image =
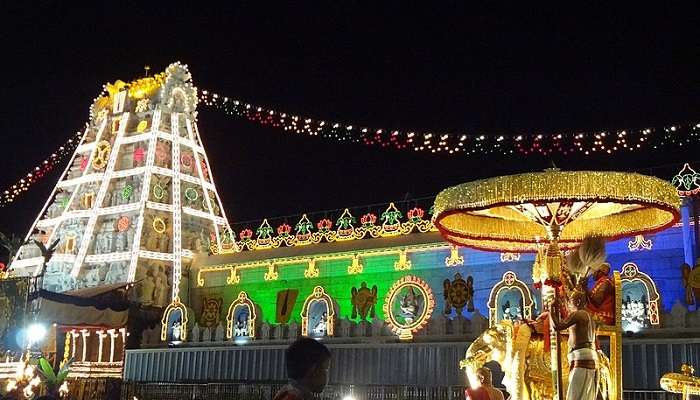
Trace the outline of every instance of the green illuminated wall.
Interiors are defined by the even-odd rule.
[[[301,324],[300,315],[304,301],[317,285],[321,285],[338,306],[338,319],[352,319],[351,288],[359,287],[364,281],[370,289],[375,284],[378,289],[378,303],[375,308],[377,318],[384,319],[383,307],[385,296],[394,282],[406,275],[415,275],[425,280],[432,289],[436,304],[434,315],[444,311],[443,282],[447,279],[453,280],[455,274],[459,273],[465,278],[473,275],[475,292],[474,302],[481,315],[489,315],[486,305],[491,287],[500,280],[505,270],[515,270],[520,278],[527,282],[531,282],[530,271],[532,261],[524,257],[524,261],[508,263],[500,262],[498,253],[489,253],[460,249],[460,254],[465,257],[464,265],[449,267],[445,266],[445,258],[449,256],[448,248],[435,248],[408,252],[408,259],[411,263],[411,269],[406,271],[396,271],[394,265],[398,261],[400,248],[396,248],[396,253],[379,255],[357,252],[364,268],[362,274],[348,275],[348,267],[352,262],[350,257],[337,260],[317,260],[316,265],[320,272],[318,278],[304,278],[304,272],[308,265],[304,260],[296,264],[288,264],[277,267],[278,279],[273,281],[264,281],[264,274],[268,271],[265,266],[240,269],[240,284],[226,285],[227,272],[207,273],[205,288],[192,288],[188,303],[199,318],[203,297],[223,297],[221,320],[225,321],[228,307],[241,290],[245,290],[262,311],[262,320],[271,324],[275,324],[277,293],[287,289],[298,289],[299,293],[292,314],[292,319]]]

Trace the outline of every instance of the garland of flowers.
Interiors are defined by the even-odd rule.
[[[73,154],[81,140],[82,132],[77,132],[72,136],[61,146],[57,150],[47,157],[30,171],[17,181],[0,192],[0,207],[3,207],[15,201],[19,195],[28,191],[31,186],[43,178],[66,158]]]
[[[565,132],[550,134],[486,134],[419,132],[364,127],[353,124],[325,121],[278,111],[247,103],[207,91],[202,91],[200,97],[204,105],[232,116],[243,118],[260,125],[280,129],[285,132],[315,136],[346,142],[421,152],[476,155],[476,154],[529,155],[543,155],[541,156],[578,154],[592,155],[634,151],[644,148],[656,149],[667,146],[680,146],[697,141],[700,136],[700,123],[693,123],[632,129],[605,130],[593,132]]]

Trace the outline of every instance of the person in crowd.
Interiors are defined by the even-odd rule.
[[[307,338],[299,338],[286,349],[285,354],[287,375],[289,380],[288,384],[282,387],[280,391],[275,395],[274,400],[312,400],[314,393],[321,393],[327,384],[328,380],[331,358],[331,354],[328,348],[323,344],[313,339]]]
[[[467,400],[504,400],[504,396],[502,392],[494,387],[492,383],[492,374],[489,368],[485,367],[477,369],[476,373],[479,384],[477,388],[469,388],[465,390],[465,396]]]

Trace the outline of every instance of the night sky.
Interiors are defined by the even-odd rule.
[[[89,107],[105,82],[142,76],[146,63],[157,73],[177,59],[189,65],[197,87],[288,112],[368,126],[411,130],[491,132],[497,134],[627,128],[700,121],[700,73],[698,10],[676,8],[621,10],[550,10],[546,13],[515,10],[485,12],[430,2],[431,8],[379,7],[278,7],[256,10],[236,0],[223,9],[191,2],[184,8],[163,2],[154,5],[107,2],[100,8],[72,8],[58,1],[40,3],[31,9],[19,4],[3,11],[1,51],[5,72],[0,84],[2,145],[0,185],[3,189],[32,168],[87,122]],[[230,222],[433,195],[450,185],[500,174],[539,170],[554,162],[563,169],[647,170],[671,178],[683,161],[700,160],[700,146],[656,153],[606,157],[475,157],[421,154],[331,142],[323,139],[289,135],[200,107],[199,127]],[[0,209],[0,231],[25,235],[58,177],[58,170],[13,205]]]

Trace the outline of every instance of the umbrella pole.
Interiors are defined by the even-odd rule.
[[[550,350],[552,370],[553,389],[554,389],[555,400],[565,400],[563,389],[563,382],[560,345],[561,335],[553,325],[550,330]],[[554,310],[550,309],[550,312],[559,312]]]
[[[554,400],[565,400],[563,389],[562,362],[561,361],[560,341],[562,336],[553,324],[550,328],[550,350]],[[547,275],[552,282],[560,282],[562,263],[563,256],[557,242],[560,230],[559,226],[550,226],[548,230],[550,238],[550,243],[547,249],[545,258]],[[549,306],[549,313],[555,313],[558,318],[559,310],[553,306],[558,298],[558,287],[552,286],[553,293],[552,302]]]

